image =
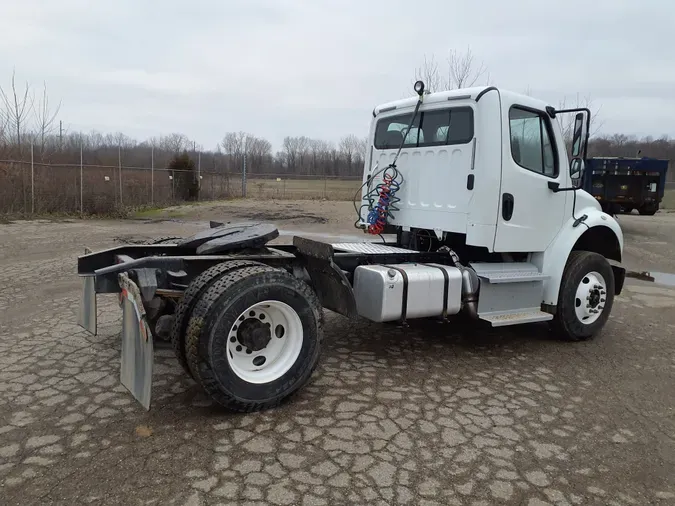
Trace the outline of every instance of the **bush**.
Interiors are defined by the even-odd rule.
[[[195,162],[190,157],[186,151],[181,154],[175,155],[169,164],[168,168],[172,171],[174,182],[174,199],[184,201],[194,201],[198,200],[199,194],[199,183],[197,175]]]

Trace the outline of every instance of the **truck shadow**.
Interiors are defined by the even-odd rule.
[[[358,374],[373,367],[379,380],[403,381],[401,367],[403,363],[410,374],[408,381],[415,382],[423,378],[419,372],[441,374],[471,365],[472,372],[509,366],[508,362],[517,356],[528,355],[556,354],[570,344],[558,339],[545,322],[497,328],[492,328],[489,324],[456,318],[443,322],[431,319],[411,320],[406,327],[390,324],[378,324],[362,320],[354,321],[327,311],[322,355],[318,366],[309,384],[268,414],[274,417],[293,416],[294,410],[300,409],[312,411],[318,407],[322,398],[332,392],[331,379],[337,369]],[[199,386],[194,384],[182,393],[178,402],[190,410],[180,416],[192,419],[212,418],[235,423],[243,415],[230,412],[210,402]],[[372,377],[362,379],[365,383],[372,381]]]
[[[361,345],[370,348],[369,343],[378,343],[373,348],[378,349],[381,344],[387,340],[394,344],[405,346],[412,343],[442,345],[451,348],[456,346],[472,349],[479,347],[496,347],[508,344],[512,346],[520,343],[530,345],[539,342],[561,342],[550,329],[548,322],[499,327],[491,327],[487,322],[471,320],[459,317],[453,317],[444,322],[436,319],[422,319],[410,320],[405,327],[396,323],[380,324],[360,320],[357,324],[352,323],[350,326],[357,331],[357,337],[349,340],[349,344]],[[326,327],[326,346],[330,347],[331,336],[338,336],[345,333],[331,328],[334,324],[338,328],[350,324],[340,320],[346,320],[339,316]],[[335,342],[343,345],[348,344],[338,337]]]

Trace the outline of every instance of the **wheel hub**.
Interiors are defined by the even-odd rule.
[[[256,352],[265,349],[271,340],[271,331],[270,324],[262,321],[256,318],[246,318],[240,325],[237,331],[237,339],[241,345],[253,352]]]
[[[275,300],[266,300],[253,305],[241,313],[230,329],[227,345],[227,356],[228,362],[234,373],[242,379],[250,383],[261,384],[276,380],[290,369],[299,355],[303,345],[303,327],[298,313],[291,307],[283,302]]]
[[[591,272],[583,277],[576,291],[575,304],[575,311],[578,319],[585,324],[590,324],[594,322],[599,318],[603,311],[606,298],[606,283],[604,277],[597,272]]]
[[[588,302],[588,306],[595,309],[600,303],[600,299],[601,297],[599,288],[592,288],[594,289],[590,290]]]

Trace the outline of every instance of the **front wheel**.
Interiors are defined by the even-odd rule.
[[[554,327],[565,339],[573,341],[580,341],[589,339],[596,335],[606,323],[613,305],[614,295],[614,277],[612,268],[607,259],[598,253],[585,251],[574,251],[570,254],[561,283],[556,314],[553,323]]]
[[[257,411],[272,408],[297,391],[308,381],[318,362],[323,330],[323,312],[317,297],[308,285],[285,271],[265,266],[250,266],[227,272],[202,294],[192,312],[185,337],[187,361],[192,374],[214,401],[229,409],[246,412]]]

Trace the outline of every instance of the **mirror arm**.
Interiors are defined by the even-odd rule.
[[[557,182],[552,181],[548,182],[548,188],[555,193],[566,191],[574,191],[580,189],[577,187],[570,187],[560,188],[560,184]]]

